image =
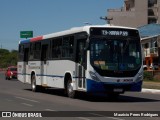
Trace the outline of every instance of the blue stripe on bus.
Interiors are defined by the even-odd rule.
[[[30,75],[32,74],[22,73],[17,73],[17,75]]]
[[[64,78],[64,76],[56,75],[49,75],[39,74],[35,74],[38,76],[42,76],[51,77],[55,77]],[[30,75],[32,74],[22,73],[18,73],[16,74],[23,75]],[[75,77],[73,75],[73,78],[80,78],[82,79],[87,77],[79,77],[75,76]]]
[[[65,76],[53,75],[47,75],[41,74],[37,74],[37,76],[41,76],[52,77],[56,77],[63,78]]]
[[[54,75],[49,75],[39,74],[35,74],[38,76],[44,76],[51,77],[55,77],[64,78],[64,76]],[[30,75],[32,74],[22,73],[18,73],[16,74],[23,75]]]

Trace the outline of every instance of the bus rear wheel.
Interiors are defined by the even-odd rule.
[[[33,92],[37,92],[37,88],[38,86],[36,84],[36,79],[35,75],[32,75],[31,80],[31,89]]]
[[[77,91],[73,90],[73,85],[72,80],[68,80],[67,85],[67,94],[69,98],[75,98],[76,96],[76,92]]]

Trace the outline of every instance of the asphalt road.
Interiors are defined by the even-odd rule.
[[[0,72],[0,110],[1,112],[6,111],[22,111],[20,112],[29,111],[42,111],[45,113],[43,114],[48,113],[48,115],[54,115],[56,116],[52,118],[50,117],[45,118],[45,119],[50,119],[55,120],[53,119],[60,120],[58,119],[73,120],[135,120],[135,118],[138,120],[158,120],[160,117],[153,117],[155,118],[147,117],[123,117],[117,116],[119,117],[113,116],[114,117],[109,116],[110,112],[101,112],[104,111],[113,111],[112,114],[117,112],[115,111],[117,111],[121,112],[118,114],[124,115],[121,113],[133,113],[139,111],[138,114],[142,112],[147,111],[149,112],[154,111],[153,113],[156,114],[156,113],[160,115],[160,94],[142,93],[134,93],[128,92],[122,95],[117,99],[116,100],[112,100],[107,97],[87,96],[89,95],[80,94],[78,98],[76,99],[72,99],[65,97],[65,96],[61,90],[52,89],[48,89],[44,91],[35,93],[31,91],[30,86],[31,85],[25,84],[24,84],[15,79],[13,80],[5,80],[4,78],[4,74]],[[69,112],[56,112],[58,111],[71,111]],[[44,118],[38,118],[37,119],[37,120],[41,119],[44,120],[44,119]],[[31,119],[30,120],[34,119],[35,120],[36,118],[28,118]],[[11,118],[16,120],[19,118]],[[75,112],[73,111],[82,111],[80,112]],[[27,119],[27,118],[23,118],[23,119]],[[5,119],[7,118],[2,118]]]

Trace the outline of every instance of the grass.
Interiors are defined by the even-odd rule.
[[[146,72],[145,70],[144,74],[143,87],[142,85],[143,88],[154,89],[160,89],[160,75],[156,75],[155,77],[152,73],[153,72]]]
[[[149,81],[144,81],[143,84],[142,88],[143,86],[143,88],[152,89],[160,89],[160,82],[155,81],[157,82]]]

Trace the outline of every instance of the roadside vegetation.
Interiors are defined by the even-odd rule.
[[[9,66],[13,66],[17,65],[18,55],[18,51],[16,50],[8,51],[10,50],[4,49],[0,49],[0,68],[7,68]]]
[[[155,75],[157,76],[152,75],[155,73],[152,72],[144,71],[144,75],[143,88],[154,89],[160,89],[160,75]]]
[[[156,78],[153,74],[155,73],[152,72],[144,71],[144,81],[149,82],[160,82],[160,81],[159,77],[157,77],[156,75]],[[160,75],[158,75],[159,76],[160,76]]]

